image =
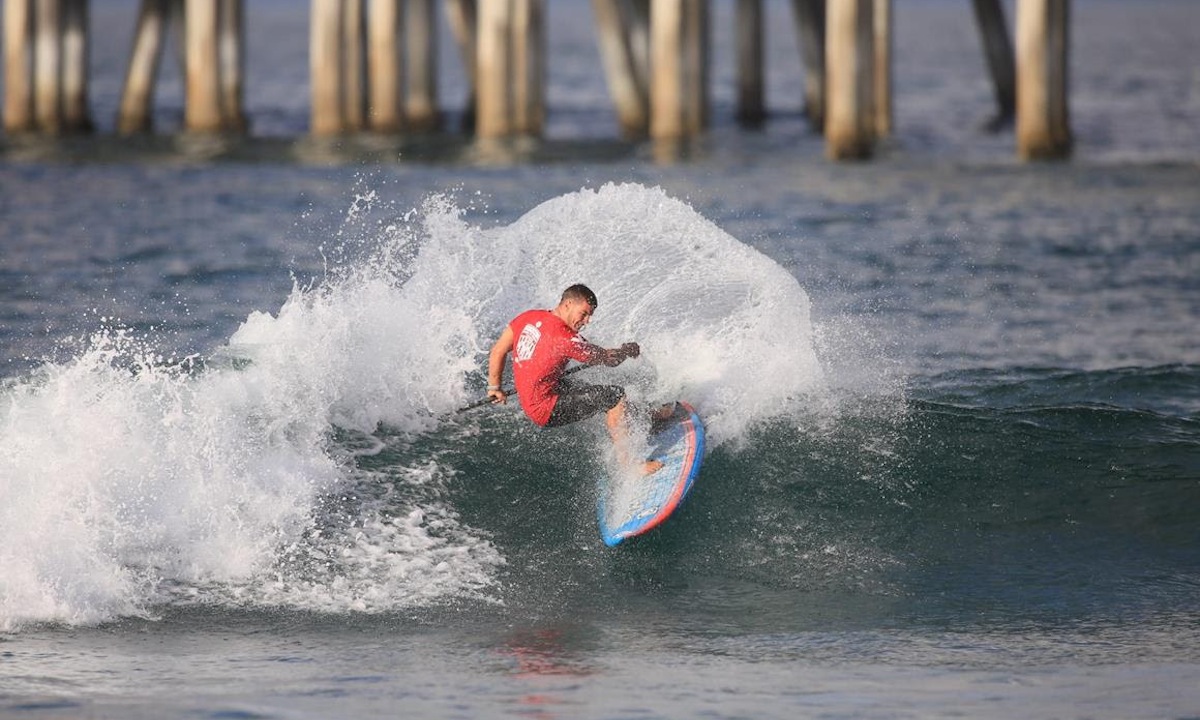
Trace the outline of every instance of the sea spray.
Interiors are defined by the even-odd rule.
[[[455,307],[407,307],[392,266],[339,268],[325,283],[296,287],[276,316],[256,312],[196,373],[162,364],[148,341],[125,331],[96,333],[87,349],[62,365],[45,364],[34,376],[10,382],[4,393],[0,471],[0,624],[9,629],[28,622],[93,623],[124,615],[152,613],[163,601],[383,610],[456,596],[488,583],[488,567],[503,562],[484,540],[456,529],[454,512],[439,501],[437,485],[453,472],[435,468],[413,473],[403,466],[388,474],[400,497],[385,506],[366,503],[345,513],[328,513],[332,498],[361,496],[365,477],[330,440],[333,427],[370,430],[385,422],[413,433],[429,426],[431,406],[449,406],[461,396],[463,361],[448,363],[446,346],[458,343],[459,328],[470,328]],[[299,556],[325,558],[318,564],[296,562]],[[371,559],[386,550],[388,563]],[[398,253],[395,241],[385,251]]]
[[[712,443],[738,438],[757,421],[787,411],[797,399],[820,388],[822,374],[813,346],[808,297],[792,276],[773,261],[726,233],[683,201],[668,196],[663,190],[632,184],[608,184],[596,190],[583,190],[545,202],[509,226],[485,231],[479,250],[486,252],[485,277],[478,277],[480,286],[506,288],[478,298],[487,305],[478,317],[495,332],[516,313],[530,306],[552,307],[564,287],[579,281],[589,285],[599,296],[599,307],[585,334],[596,343],[610,347],[632,339],[642,346],[643,356],[612,371],[596,370],[593,377],[612,376],[628,383],[632,397],[651,403],[682,398],[691,400],[706,419]]]
[[[0,623],[7,626],[27,620],[94,622],[116,615],[144,612],[162,580],[189,582],[247,577],[269,560],[277,536],[302,519],[312,494],[337,476],[325,454],[304,450],[304,442],[287,445],[272,438],[273,423],[245,406],[249,378],[224,373],[193,378],[178,369],[158,366],[155,356],[124,331],[97,332],[89,348],[67,364],[43,366],[35,378],[9,386],[4,402],[1,535]]]

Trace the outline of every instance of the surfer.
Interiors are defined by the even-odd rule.
[[[542,427],[556,427],[580,421],[603,412],[608,430],[622,464],[627,464],[627,405],[624,388],[616,385],[595,385],[572,382],[563,377],[570,359],[588,365],[617,366],[625,360],[640,356],[640,348],[636,342],[623,343],[619,348],[606,349],[589,342],[578,332],[590,322],[598,303],[595,293],[583,284],[574,284],[564,291],[557,306],[551,310],[529,310],[520,314],[507,325],[491,349],[489,357],[487,395],[494,405],[505,403],[508,397],[501,385],[508,355],[513,355],[513,380],[523,411],[536,424]],[[647,460],[641,470],[646,474],[654,472],[663,463]]]

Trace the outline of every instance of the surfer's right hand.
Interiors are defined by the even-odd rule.
[[[488,390],[488,396],[492,404],[505,404],[507,399],[507,394],[501,389]]]

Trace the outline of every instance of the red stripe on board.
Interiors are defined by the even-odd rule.
[[[680,476],[676,478],[675,486],[671,495],[665,504],[655,516],[652,521],[645,526],[643,531],[648,530],[656,526],[672,513],[680,501],[685,487],[687,476],[690,472],[696,449],[695,434],[695,425],[692,419],[693,408],[685,403],[681,403],[688,411],[688,417],[680,424],[684,425],[688,449],[682,465],[683,471]]]

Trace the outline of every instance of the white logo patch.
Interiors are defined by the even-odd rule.
[[[514,356],[516,362],[523,362],[529,360],[532,356],[541,336],[540,329],[541,322],[537,322],[539,323],[526,325],[522,330],[516,345]]]

